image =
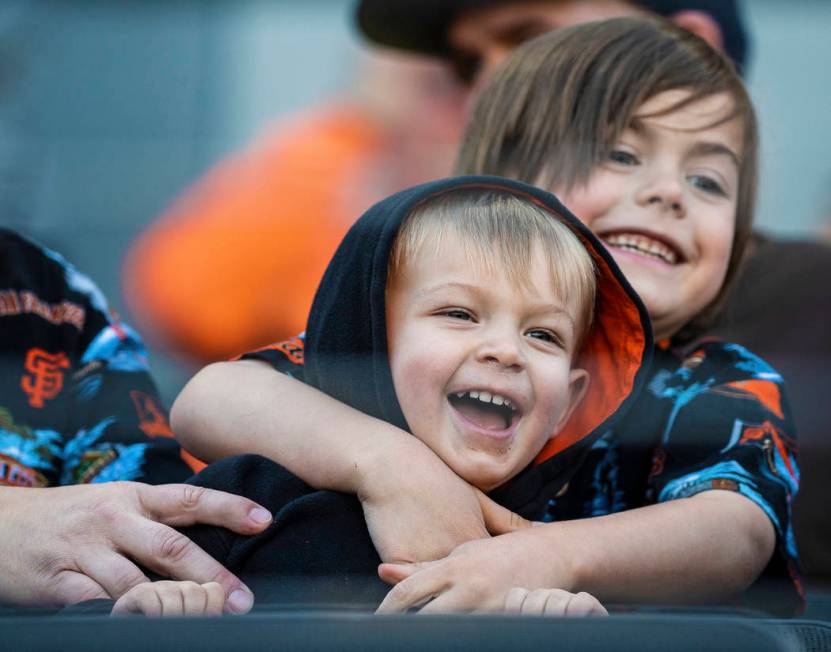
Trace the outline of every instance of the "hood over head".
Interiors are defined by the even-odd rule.
[[[523,506],[545,487],[564,477],[563,472],[578,463],[588,446],[635,397],[643,382],[653,347],[648,315],[645,308],[601,242],[551,194],[521,182],[490,176],[466,176],[431,182],[395,194],[370,208],[349,230],[325,272],[312,305],[306,332],[304,374],[306,382],[354,408],[409,431],[395,393],[388,355],[385,300],[389,257],[397,234],[406,217],[421,202],[452,190],[475,188],[502,191],[529,200],[569,227],[589,251],[597,268],[597,296],[594,320],[574,363],[590,372],[588,392],[562,431],[547,444],[530,468],[493,493],[504,503]]]
[[[379,45],[445,58],[451,54],[447,38],[450,25],[462,11],[496,5],[504,5],[523,0],[360,0],[357,5],[356,19],[359,30],[371,41]],[[633,3],[662,16],[671,18],[676,13],[693,10],[708,13],[715,21],[721,30],[725,52],[735,65],[739,73],[743,71],[747,56],[748,40],[737,0],[632,0]]]

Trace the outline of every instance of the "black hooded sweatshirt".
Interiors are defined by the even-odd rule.
[[[396,194],[370,208],[353,226],[336,252],[320,284],[310,314],[305,336],[243,357],[261,359],[365,413],[409,430],[394,391],[388,358],[385,307],[388,259],[401,223],[424,200],[458,189],[471,188],[509,193],[535,203],[571,229],[590,252],[597,268],[598,286],[595,318],[575,365],[588,369],[591,379],[587,395],[562,432],[552,440],[528,468],[489,495],[498,502],[529,519],[541,519],[550,500],[564,488],[592,444],[632,402],[643,381],[653,347],[647,313],[603,246],[553,195],[519,182],[493,177],[460,177],[425,184]],[[389,589],[375,574],[380,561],[369,536],[358,499],[350,495],[313,489],[276,464],[256,456],[242,456],[215,463],[194,478],[192,483],[246,495],[274,512],[274,522],[264,534],[245,538],[220,528],[199,526],[183,530],[200,546],[245,580],[257,596],[257,605],[324,602],[377,604]]]

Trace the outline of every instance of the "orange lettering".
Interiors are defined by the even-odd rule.
[[[133,401],[139,420],[139,427],[147,436],[152,438],[157,436],[168,437],[174,437],[173,433],[170,428],[167,418],[153,397],[143,392],[134,390],[130,392],[130,396]]]

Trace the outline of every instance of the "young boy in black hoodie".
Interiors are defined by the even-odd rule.
[[[429,184],[399,193],[370,209],[353,227],[337,251],[319,287],[304,340],[258,351],[244,358],[263,361],[356,408],[411,432],[462,479],[509,509],[520,511],[554,500],[602,428],[634,392],[642,375],[639,370],[652,345],[644,310],[602,246],[552,195],[518,182],[491,177],[464,177]],[[241,493],[272,509],[276,519],[266,534],[245,538],[217,528],[190,528],[188,536],[246,580],[261,604],[343,599],[377,604],[388,588],[374,575],[380,561],[356,496],[315,490],[269,460],[251,456],[226,460],[203,470],[194,483]],[[139,586],[119,600],[114,611],[172,615],[216,612],[220,604],[215,587],[163,581]],[[517,587],[495,609],[541,613],[604,613],[603,608],[592,596],[542,587]],[[323,584],[310,577],[328,576]]]

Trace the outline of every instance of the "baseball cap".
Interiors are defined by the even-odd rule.
[[[496,5],[503,5],[525,0],[358,0],[356,18],[359,29],[368,39],[376,44],[434,56],[447,57],[452,53],[446,37],[452,22],[462,11]],[[725,51],[741,73],[743,69],[748,49],[748,41],[740,11],[739,4],[736,0],[632,0],[636,4],[663,16],[671,16],[679,11],[696,10],[708,13],[718,24],[723,36]]]

